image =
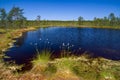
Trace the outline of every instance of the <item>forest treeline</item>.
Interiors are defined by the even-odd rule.
[[[7,28],[12,27],[16,28],[14,27],[25,27],[26,25],[26,19],[27,21],[26,17],[23,16],[24,12],[23,13],[23,9],[21,9],[18,7],[14,7],[7,13],[5,9],[3,8],[0,9],[0,27]]]
[[[97,18],[95,17],[92,21],[88,20],[84,20],[84,18],[82,16],[78,17],[78,21],[51,21],[45,20],[41,20],[40,21],[41,17],[42,16],[38,15],[35,20],[27,20],[27,19],[24,15],[23,9],[14,6],[11,10],[7,13],[5,9],[3,8],[0,9],[0,27],[3,28],[22,28],[30,26],[35,26],[46,25],[57,24],[55,25],[60,24],[64,24],[62,25],[68,24],[72,24],[70,25],[75,24],[77,26],[83,25],[90,26],[88,25],[93,26],[111,26],[109,27],[119,26],[120,24],[120,17],[115,16],[115,15],[114,13],[110,13],[106,18],[106,16],[103,18]]]
[[[94,26],[109,26],[113,27],[116,26],[120,26],[120,17],[115,16],[115,14],[114,13],[110,13],[107,17],[105,16],[104,18],[100,18],[94,17],[93,21],[88,21],[90,23]],[[78,19],[78,24],[81,25],[85,23],[86,22],[88,22],[86,21],[85,21],[83,17],[80,16]]]

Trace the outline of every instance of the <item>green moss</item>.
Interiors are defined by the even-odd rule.
[[[105,70],[101,72],[100,71],[100,75],[102,79],[109,80],[116,80],[113,73],[112,74],[111,70]]]
[[[118,80],[120,79],[120,66],[112,66],[114,67],[110,67],[112,68],[110,69],[114,75],[115,79]]]
[[[75,61],[70,58],[62,58],[57,60],[55,65],[56,65],[59,70],[64,70],[62,71],[66,70],[69,70],[70,72],[75,63]]]
[[[44,73],[48,75],[51,75],[56,73],[57,71],[57,67],[53,64],[49,64],[47,68],[46,68]]]
[[[75,65],[72,69],[73,72],[80,77],[82,77],[86,80],[97,80],[99,77],[99,75],[95,69],[84,63],[78,62],[79,63]]]

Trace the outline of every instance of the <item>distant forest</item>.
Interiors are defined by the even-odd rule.
[[[41,20],[41,16],[39,15],[36,16],[36,20],[27,20],[27,18],[22,14],[24,14],[23,9],[22,9],[18,7],[14,7],[7,13],[5,9],[3,8],[0,9],[0,28],[23,28],[31,26],[35,26],[46,25],[55,25],[62,24],[64,25],[69,24],[77,26],[83,25],[90,26],[88,25],[93,26],[108,26],[112,27],[116,26],[120,27],[120,17],[114,15],[116,14],[113,13],[108,14],[110,15],[103,17],[105,18],[100,18],[94,17],[94,19],[92,20],[83,20],[85,19],[81,16],[77,18],[79,19],[76,21],[55,21]]]

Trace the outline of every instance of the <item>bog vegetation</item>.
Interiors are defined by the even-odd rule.
[[[115,16],[114,13],[110,13],[107,17],[101,18],[96,18],[96,17],[92,20],[84,20],[84,18],[82,16],[78,17],[78,20],[66,21],[55,21],[45,20],[41,20],[41,16],[39,14],[36,18],[36,20],[27,20],[27,19],[24,15],[23,9],[14,6],[11,10],[7,13],[5,9],[0,9],[0,80],[119,80],[120,78],[120,62],[118,61],[114,61],[101,58],[90,58],[90,57],[86,55],[78,56],[65,56],[59,59],[52,60],[50,59],[51,53],[52,52],[46,51],[42,51],[39,56],[39,53],[36,58],[31,62],[33,66],[31,70],[29,71],[18,73],[18,72],[21,68],[21,66],[13,65],[8,64],[4,63],[2,59],[4,56],[3,52],[5,51],[4,49],[8,48],[11,44],[13,38],[21,36],[21,33],[25,31],[33,30],[33,29],[41,27],[58,26],[66,26],[81,27],[85,27],[102,28],[106,28],[119,29],[120,27],[120,17]],[[66,54],[68,53],[66,52],[65,52]]]
[[[0,79],[7,80],[7,79],[10,80],[119,80],[120,76],[120,62],[116,61],[109,60],[102,58],[92,58],[88,55],[85,54],[80,56],[72,56],[66,57],[66,56],[59,58],[61,59],[57,59],[51,60],[50,58],[51,52],[44,50],[46,51],[43,51],[39,54],[38,54],[36,58],[31,61],[31,62],[33,66],[31,70],[24,72],[22,72],[18,73],[17,71],[21,69],[17,66],[14,66],[12,65],[6,68],[2,66],[0,66],[0,73],[1,71]],[[67,52],[66,53],[67,55]]]

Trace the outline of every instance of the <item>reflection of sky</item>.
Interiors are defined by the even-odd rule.
[[[46,46],[50,45],[51,47],[51,45],[55,47],[59,47],[63,45],[63,44],[65,45],[69,44],[70,45],[76,45],[78,47],[82,47],[86,49],[90,49],[94,50],[99,48],[102,49],[114,49],[119,50],[119,44],[120,46],[119,39],[119,35],[120,37],[119,30],[111,30],[103,29],[105,30],[101,29],[95,29],[87,28],[83,29],[71,28],[64,28],[55,27],[51,28],[42,28],[36,31],[31,31],[27,33],[22,37],[24,38],[20,38],[19,41],[20,44],[24,45],[29,45],[27,44],[35,46],[40,45],[42,47],[46,45]],[[22,43],[23,41],[23,44]]]
[[[25,13],[24,15],[29,19],[34,19],[32,20],[36,19],[37,14],[42,16],[42,19],[55,20],[73,20],[73,19],[75,20],[79,17],[77,16],[82,16],[86,19],[93,19],[95,17],[102,17],[110,15],[108,14],[112,12],[114,12],[118,17],[120,14],[120,0],[0,0],[0,8],[4,8],[8,11],[14,6],[12,5],[19,6],[21,8],[23,8]]]

